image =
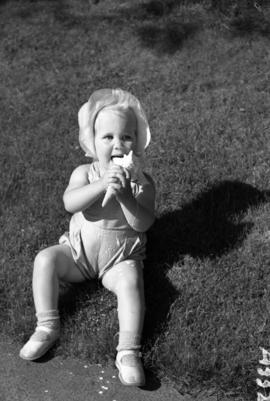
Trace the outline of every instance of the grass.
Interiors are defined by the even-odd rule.
[[[0,271],[1,331],[22,344],[32,332],[35,320],[31,291],[31,275],[34,256],[40,249],[57,242],[60,235],[67,229],[70,216],[63,210],[62,195],[72,170],[86,159],[78,146],[77,111],[93,90],[103,87],[120,87],[132,91],[142,102],[149,118],[153,139],[148,151],[147,169],[157,181],[157,219],[149,234],[148,256],[145,265],[145,279],[147,311],[144,335],[144,358],[146,367],[173,381],[179,391],[193,393],[199,389],[214,387],[222,394],[237,394],[246,400],[255,398],[256,370],[260,356],[259,346],[269,347],[269,265],[270,259],[269,210],[269,105],[269,8],[262,1],[257,8],[237,6],[237,2],[198,2],[161,2],[101,1],[97,4],[81,0],[31,1],[6,0],[0,3],[1,128],[0,142],[1,184],[1,267]],[[118,330],[115,298],[94,282],[62,289],[60,304],[62,320],[62,337],[54,352],[88,359],[92,362],[113,361]]]

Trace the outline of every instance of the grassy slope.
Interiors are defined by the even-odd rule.
[[[146,365],[157,369],[174,379],[179,388],[210,380],[220,384],[227,390],[240,388],[254,398],[254,383],[260,346],[269,347],[269,217],[268,189],[269,165],[269,39],[267,35],[247,34],[238,35],[219,27],[214,17],[198,5],[175,8],[173,13],[166,16],[153,15],[153,9],[146,10],[133,2],[102,2],[96,6],[85,1],[8,1],[0,3],[0,24],[2,40],[0,45],[1,101],[1,227],[0,239],[3,249],[1,255],[1,311],[6,331],[22,343],[31,332],[34,322],[31,288],[32,260],[38,250],[57,241],[59,236],[68,226],[69,217],[63,208],[61,198],[72,169],[85,160],[77,142],[77,110],[93,90],[100,87],[120,87],[130,90],[142,100],[150,120],[153,136],[147,167],[157,181],[157,220],[149,235],[149,253],[146,265],[147,310],[144,348]],[[81,292],[78,296],[77,288],[65,289],[62,297],[63,333],[57,351],[89,358],[93,362],[113,358],[117,328],[115,299],[94,283],[80,287]]]

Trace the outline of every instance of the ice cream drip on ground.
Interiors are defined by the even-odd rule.
[[[261,347],[260,348],[261,352],[262,350],[262,356],[263,358],[258,362],[264,367],[262,368],[258,368],[257,371],[260,376],[269,377],[270,375],[270,370],[268,366],[270,366],[270,352],[265,349]],[[258,386],[263,389],[264,389],[265,394],[260,393],[262,392],[257,392],[257,401],[270,401],[270,396],[269,392],[270,386],[270,381],[268,380],[263,380],[257,377],[256,382],[257,386]]]

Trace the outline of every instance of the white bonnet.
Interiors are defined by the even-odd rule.
[[[82,149],[86,152],[86,156],[94,158],[96,153],[95,151],[94,138],[94,129],[96,117],[101,110],[107,107],[116,105],[120,107],[129,108],[133,110],[137,120],[137,128],[136,133],[137,139],[135,152],[138,156],[142,156],[151,139],[151,135],[147,119],[139,101],[135,96],[128,92],[120,89],[101,89],[94,92],[89,99],[80,109],[78,113],[79,133],[79,142]]]

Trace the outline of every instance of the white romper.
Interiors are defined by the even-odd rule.
[[[105,207],[102,207],[103,196],[100,199],[83,212],[78,212],[73,215],[70,222],[69,231],[63,234],[59,239],[59,243],[70,246],[74,260],[78,268],[86,279],[101,278],[107,270],[122,261],[127,260],[132,260],[143,261],[145,258],[146,234],[143,232],[138,232],[131,228],[128,223],[116,198],[111,199]],[[136,182],[131,182],[132,191],[135,197],[143,192],[145,187],[152,184],[145,174],[141,174]],[[90,184],[100,178],[99,163],[94,161],[90,166],[88,177]]]

